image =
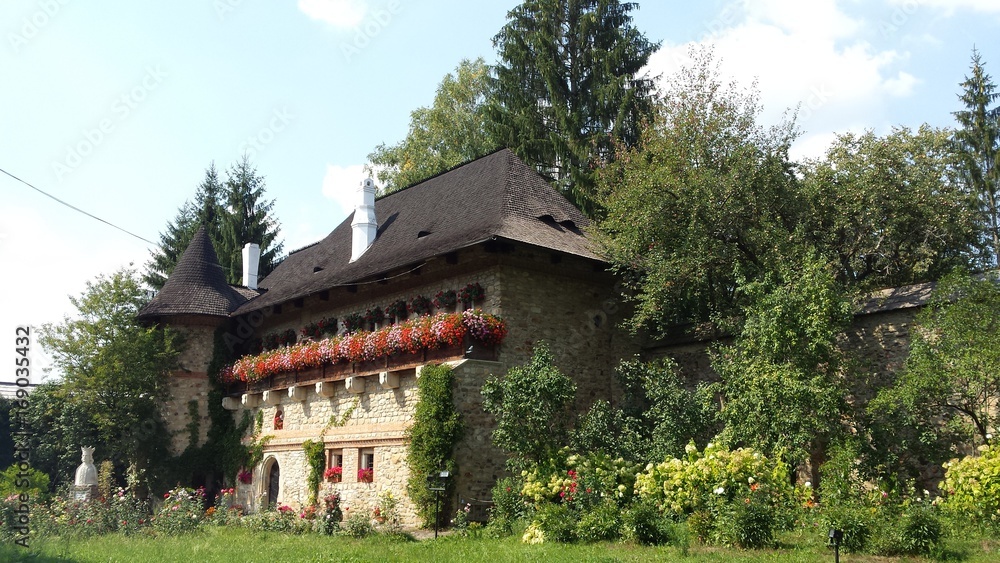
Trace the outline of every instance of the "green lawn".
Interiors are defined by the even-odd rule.
[[[361,561],[506,562],[655,561],[833,562],[833,552],[823,545],[822,532],[811,530],[782,535],[783,548],[763,551],[739,551],[693,545],[686,555],[677,547],[643,547],[621,544],[573,545],[550,543],[539,545],[524,545],[515,538],[496,540],[452,536],[420,541],[391,540],[377,537],[363,540],[313,535],[293,535],[253,532],[242,529],[208,527],[203,531],[179,537],[126,537],[113,535],[89,539],[34,539],[31,549],[0,546],[0,561],[76,562],[177,562],[181,563],[283,561],[309,562],[330,561]],[[977,563],[1000,560],[1000,542],[965,538],[949,543],[949,559]],[[887,561],[892,559],[842,554],[841,558],[845,563]]]

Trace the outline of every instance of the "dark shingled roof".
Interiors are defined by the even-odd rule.
[[[234,288],[227,283],[226,278],[205,228],[200,227],[162,288],[157,294],[138,314],[138,319],[151,319],[159,317],[179,315],[197,315],[227,317],[240,306],[253,296],[257,295],[256,291],[245,288]]]
[[[508,149],[503,149],[376,200],[375,208],[378,225],[376,241],[357,261],[350,263],[352,239],[351,217],[347,218],[325,238],[317,243],[290,254],[260,284],[267,292],[236,310],[238,314],[281,303],[337,286],[351,284],[494,238],[516,241],[594,260],[601,260],[582,230],[590,223],[584,215]]]

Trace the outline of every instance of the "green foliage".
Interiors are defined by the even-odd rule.
[[[993,446],[982,446],[978,455],[954,459],[945,464],[945,476],[940,486],[944,494],[943,509],[957,519],[970,524],[984,527],[995,533],[1000,530],[1000,448]]]
[[[807,258],[799,268],[783,267],[781,281],[767,275],[763,280],[744,284],[740,290],[747,295],[746,319],[733,345],[718,346],[712,355],[712,366],[721,376],[725,406],[721,413],[726,425],[722,435],[732,445],[753,445],[769,455],[785,454],[791,463],[800,463],[825,441],[839,434],[841,417],[845,411],[841,353],[837,346],[837,338],[853,317],[851,304],[821,261],[815,258]]]
[[[116,486],[114,472],[114,464],[109,460],[103,460],[98,467],[98,493],[101,499],[110,499],[113,491]]]
[[[546,540],[567,543],[576,541],[576,535],[578,512],[564,504],[545,503],[535,513],[532,525],[542,531]]]
[[[46,401],[44,407],[54,410],[38,414],[40,418],[57,418],[63,421],[63,435],[39,436],[40,442],[75,435],[96,433],[97,440],[91,444],[118,465],[135,465],[149,471],[154,481],[166,473],[167,447],[169,438],[160,415],[159,404],[167,396],[166,376],[176,363],[180,344],[179,336],[169,328],[147,327],[137,323],[136,314],[148,298],[134,270],[122,269],[108,276],[98,276],[79,297],[70,298],[78,313],[75,318],[65,318],[61,324],[44,324],[40,341],[52,356],[54,365],[63,373],[63,383],[51,391],[58,397],[54,404]],[[83,423],[84,429],[69,429],[79,423]],[[72,441],[74,450],[81,443]]]
[[[380,144],[368,157],[367,171],[376,173],[379,181],[383,183],[382,192],[388,193],[407,187],[464,162],[472,160],[493,150],[497,146],[486,131],[485,103],[490,94],[489,68],[481,57],[473,61],[463,59],[453,73],[447,74],[439,85],[432,106],[419,108],[411,112],[409,130],[405,138],[395,145]]]
[[[609,498],[580,514],[575,532],[575,536],[582,542],[607,542],[614,541],[620,538],[622,533],[622,512],[617,503]]]
[[[622,513],[623,536],[625,540],[643,545],[662,545],[672,543],[677,536],[675,527],[671,521],[662,514],[654,503],[640,501],[631,505]]]
[[[364,538],[375,534],[375,529],[371,522],[371,515],[367,510],[359,509],[360,510],[351,511],[343,525],[344,532],[353,538],[358,539]]]
[[[325,466],[325,445],[323,441],[305,440],[302,445],[309,471],[307,478],[307,485],[309,494],[307,505],[311,506],[316,504],[318,495],[319,487]]]
[[[414,411],[413,422],[407,432],[409,440],[407,461],[409,468],[407,491],[409,498],[415,505],[425,525],[433,526],[435,514],[435,496],[428,488],[428,477],[444,470],[455,472],[454,447],[461,436],[462,428],[461,421],[452,399],[453,374],[450,367],[443,365],[425,366],[418,381],[418,399]],[[448,489],[443,495],[446,501],[442,514],[449,514],[448,501],[454,486],[452,479],[445,485]]]
[[[523,485],[520,491],[524,501],[534,503],[537,508],[547,503],[564,503],[582,510],[588,510],[605,499],[614,501],[620,506],[624,506],[631,500],[637,473],[641,466],[619,458],[614,460],[600,452],[589,452],[585,454],[571,454],[568,449],[562,449],[557,455],[522,472]]]
[[[818,250],[835,269],[837,280],[846,286],[872,290],[937,279],[955,267],[968,265],[973,257],[979,229],[974,206],[956,178],[955,159],[949,139],[950,131],[923,125],[916,131],[898,127],[883,137],[870,132],[859,135],[849,133],[838,136],[823,158],[806,162],[800,169],[802,176],[800,187],[806,205],[798,229],[806,242]]]
[[[743,502],[733,502],[720,512],[715,527],[715,543],[747,549],[759,549],[771,547],[774,542],[775,531],[778,526],[777,515],[778,507],[768,498],[766,493],[759,489],[750,492]]]
[[[684,68],[665,83],[670,85],[657,109],[652,125],[646,128],[638,145],[622,154],[599,174],[599,188],[608,217],[597,226],[600,243],[626,287],[626,298],[634,302],[636,311],[630,321],[631,329],[647,328],[660,335],[683,323],[703,323],[718,315],[733,315],[742,301],[735,291],[738,279],[756,280],[785,255],[801,204],[793,189],[793,177],[786,150],[795,137],[790,123],[767,130],[756,123],[761,110],[756,91],[741,92],[735,84],[724,85],[710,52],[694,52],[694,65]]]
[[[956,151],[961,161],[961,171],[966,188],[978,201],[978,209],[984,231],[985,255],[995,263],[1000,256],[1000,106],[997,102],[1000,96],[995,83],[985,69],[985,65],[978,51],[974,49],[972,55],[971,76],[967,76],[961,84],[962,92],[959,97],[965,109],[953,113],[960,126],[954,136]]]
[[[5,498],[15,495],[27,494],[32,502],[40,502],[47,498],[49,489],[50,480],[47,474],[32,468],[21,470],[16,463],[6,468],[0,475],[0,498]]]
[[[521,481],[513,477],[505,477],[496,482],[491,491],[493,506],[490,510],[490,515],[487,530],[488,534],[493,537],[506,537],[513,533],[514,523],[527,516],[527,507],[521,495],[522,485]]]
[[[649,117],[654,88],[652,79],[640,74],[658,45],[651,42],[632,25],[631,12],[638,6],[634,3],[615,0],[528,0],[508,12],[508,22],[492,40],[498,51],[494,91],[488,109],[490,131],[499,143],[509,147],[528,164],[533,165],[586,213],[598,214],[599,206],[594,190],[593,169],[613,157],[616,144],[631,146],[638,140],[640,130]]]
[[[841,549],[853,553],[862,553],[867,545],[873,530],[874,519],[871,510],[867,507],[860,506],[855,504],[844,503],[844,504],[833,505],[823,510],[823,520],[825,528],[836,529],[843,531],[843,538],[841,542]]]
[[[932,415],[946,417],[954,413],[973,428],[972,443],[989,443],[991,430],[1000,426],[1000,414],[995,407],[1000,397],[1000,279],[994,274],[977,279],[957,270],[940,281],[925,309],[918,315],[904,372],[893,389],[887,390],[881,400],[887,403],[898,402],[915,409],[927,411]]]
[[[510,454],[506,464],[513,470],[524,469],[554,456],[568,440],[568,427],[569,409],[573,403],[576,387],[572,380],[561,372],[553,364],[553,358],[546,343],[539,341],[528,364],[511,368],[503,379],[492,377],[487,380],[482,389],[484,410],[496,416],[496,427],[493,433],[493,441],[496,446]]]
[[[620,409],[613,409],[605,401],[597,401],[579,423],[573,434],[573,446],[578,451],[602,451],[613,457],[621,457],[636,462],[680,456],[684,453],[685,445],[694,439],[696,445],[704,446],[718,431],[718,406],[713,388],[705,383],[700,383],[692,389],[687,388],[679,375],[676,363],[667,358],[646,362],[634,358],[623,362],[615,369],[615,375],[623,391]]]
[[[640,501],[655,504],[668,516],[679,519],[696,512],[708,512],[698,517],[706,521],[702,529],[708,529],[739,505],[755,502],[763,502],[768,507],[755,507],[753,512],[739,515],[749,530],[766,510],[771,510],[776,529],[782,528],[790,519],[785,515],[797,509],[807,497],[811,497],[811,489],[793,487],[789,481],[789,467],[779,459],[770,459],[750,449],[730,450],[711,444],[701,453],[691,444],[685,459],[672,459],[655,465],[650,463],[645,470],[636,476],[635,490]],[[735,526],[738,522],[735,517],[729,522]],[[694,530],[700,537],[702,530]]]

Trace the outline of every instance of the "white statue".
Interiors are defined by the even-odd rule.
[[[97,470],[93,462],[93,457],[94,447],[82,447],[82,463],[77,469],[75,479],[75,486],[96,486],[98,483]]]

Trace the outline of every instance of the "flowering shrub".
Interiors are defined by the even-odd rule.
[[[200,488],[196,490],[184,488],[176,488],[165,494],[163,504],[152,520],[154,530],[161,533],[170,534],[176,534],[188,532],[197,529],[203,518],[204,489]]]
[[[323,532],[329,535],[339,530],[343,515],[340,505],[341,500],[339,493],[334,493],[325,496],[323,500],[324,504],[324,509],[322,517],[323,526],[322,528]]]
[[[206,518],[210,523],[218,525],[239,525],[244,509],[237,501],[237,494],[235,488],[227,488],[221,490],[216,498],[215,505],[206,512]]]
[[[522,473],[523,483],[521,494],[525,499],[539,505],[547,502],[566,503],[585,509],[600,503],[605,499],[613,500],[620,505],[626,504],[632,497],[636,475],[640,468],[637,464],[628,463],[621,458],[614,460],[601,453],[590,453],[585,455],[571,454],[565,448],[559,457]]]
[[[402,353],[417,353],[427,349],[453,346],[461,343],[466,335],[487,345],[501,344],[507,333],[506,323],[498,317],[476,310],[468,310],[462,313],[442,313],[437,315],[417,318],[372,332],[358,332],[315,342],[304,343],[255,355],[245,356],[222,370],[220,377],[224,383],[233,383],[237,381],[255,382],[279,373],[315,368],[331,364],[366,361]]]
[[[244,484],[248,484],[252,483],[252,471],[245,469],[243,469],[238,473],[237,478],[239,482]]]
[[[360,313],[353,313],[346,316],[343,321],[345,331],[348,333],[353,333],[362,329],[364,323],[364,319]]]
[[[1000,447],[981,446],[979,456],[967,456],[961,459],[954,459],[944,464],[945,476],[939,488],[945,493],[941,507],[958,518],[996,529],[1000,529]]]
[[[297,339],[296,332],[292,329],[288,329],[280,333],[270,333],[264,336],[263,341],[263,345],[265,349],[275,349],[295,344]]]
[[[790,524],[792,511],[813,495],[811,489],[793,487],[788,480],[789,467],[780,459],[771,460],[751,449],[743,448],[732,451],[710,444],[700,453],[692,443],[686,447],[687,458],[668,460],[657,465],[649,464],[644,472],[636,476],[635,492],[642,501],[653,503],[669,516],[679,518],[690,516],[689,527],[701,540],[713,543],[752,548],[762,547],[771,543],[774,530]]]

